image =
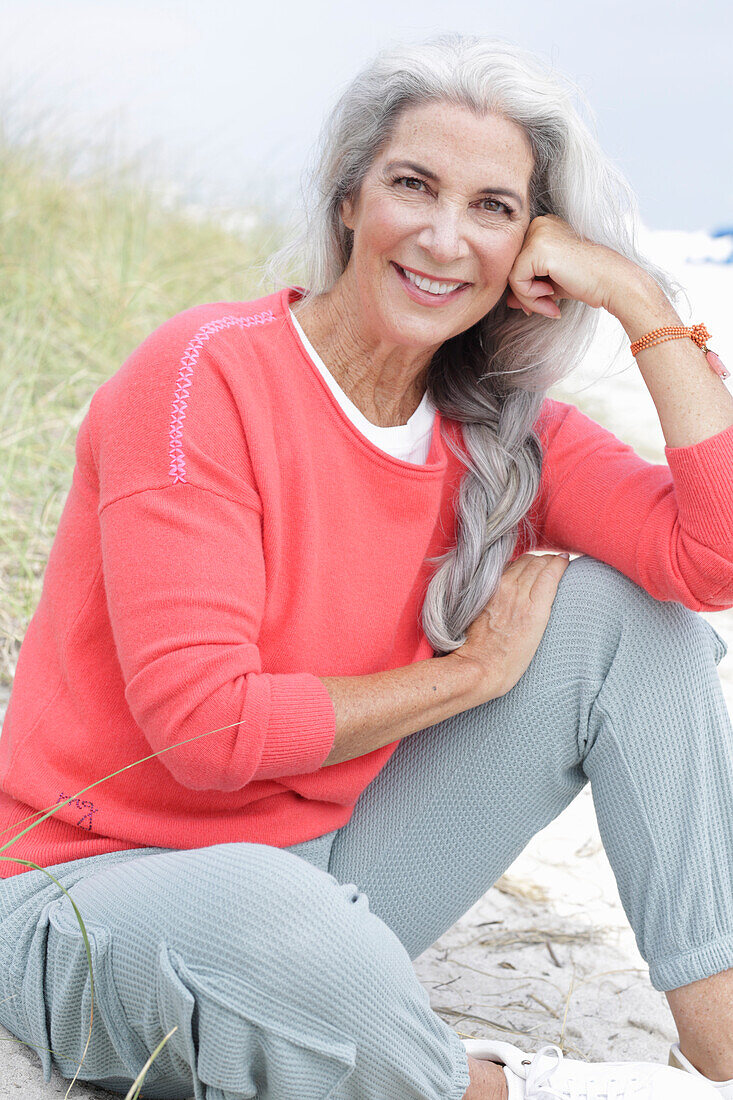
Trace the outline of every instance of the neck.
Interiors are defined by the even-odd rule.
[[[353,307],[354,298],[345,299],[339,280],[332,290],[305,303],[294,303],[293,312],[311,344],[348,397],[371,423],[385,427],[404,424],[417,409],[425,393],[425,377],[432,354],[389,343],[372,335],[367,321]]]

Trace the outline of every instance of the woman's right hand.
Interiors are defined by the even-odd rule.
[[[547,625],[559,582],[570,560],[556,554],[541,555],[526,553],[518,558],[505,569],[497,589],[483,610],[467,628],[465,644],[452,652],[451,656],[473,662],[478,668],[479,703],[504,695],[518,682],[537,650]]]

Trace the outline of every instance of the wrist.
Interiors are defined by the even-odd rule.
[[[645,273],[641,272],[633,276],[615,288],[607,309],[622,325],[630,341],[633,342],[652,330],[665,325],[682,325],[683,321],[657,282]]]
[[[491,680],[491,671],[479,658],[463,653],[459,648],[439,659],[448,663],[452,670],[451,675],[455,677],[460,691],[466,702],[464,709],[469,709],[491,697],[488,686]]]

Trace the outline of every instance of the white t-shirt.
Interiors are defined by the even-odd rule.
[[[371,423],[343,391],[307,338],[294,313],[290,310],[293,322],[306,350],[347,416],[363,435],[383,451],[404,461],[424,466],[428,456],[436,410],[426,393],[415,411],[404,425],[384,427]]]

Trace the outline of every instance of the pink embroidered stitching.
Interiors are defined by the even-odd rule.
[[[228,315],[204,325],[195,335],[187,346],[180,363],[172,407],[172,417],[170,429],[170,449],[169,453],[171,462],[169,473],[174,482],[186,482],[185,458],[181,444],[183,423],[192,373],[198,359],[201,349],[211,336],[222,330],[233,326],[248,327],[267,324],[275,320],[273,310],[267,310],[260,313],[243,317]]]
[[[77,826],[84,827],[91,831],[92,827],[92,816],[97,810],[92,801],[81,800],[79,797],[73,798],[61,792],[57,799],[57,803],[64,801],[68,801],[70,805],[76,805],[78,809],[86,811],[77,823]],[[88,820],[88,825],[82,824]]]

